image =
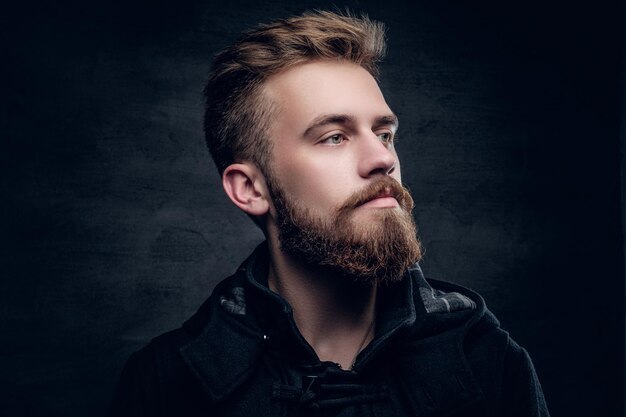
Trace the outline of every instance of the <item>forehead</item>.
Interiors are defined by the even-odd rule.
[[[391,113],[382,93],[375,79],[363,68],[355,64],[343,61],[314,61],[291,68],[269,78],[264,85],[264,92],[276,106],[277,110],[276,119],[272,124],[280,128],[298,128],[308,123],[323,114],[350,114],[360,121],[366,122]]]

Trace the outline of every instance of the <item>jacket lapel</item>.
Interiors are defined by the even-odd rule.
[[[208,323],[197,337],[180,349],[183,359],[197,378],[213,402],[221,401],[238,388],[251,374],[255,368],[264,349],[263,335],[257,330],[234,317],[226,312],[215,303],[212,307],[210,318]]]

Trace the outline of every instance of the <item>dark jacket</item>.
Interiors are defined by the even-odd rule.
[[[221,282],[195,315],[180,328],[156,338],[146,347],[132,355],[125,366],[110,409],[110,416],[373,416],[526,416],[549,416],[541,388],[528,354],[503,331],[478,294],[456,285],[425,279],[417,265],[408,270],[404,281],[380,288],[377,301],[376,333],[373,341],[359,354],[352,370],[346,372],[331,362],[321,362],[296,327],[291,308],[285,300],[267,288],[267,248],[262,244],[242,265],[234,275]]]

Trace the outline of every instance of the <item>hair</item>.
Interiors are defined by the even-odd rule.
[[[326,11],[311,11],[300,15],[263,24],[245,33],[231,46],[220,52],[215,56],[204,92],[205,100],[204,128],[207,145],[220,174],[232,163],[248,161],[254,163],[267,175],[272,146],[266,135],[275,107],[269,98],[264,95],[262,89],[264,80],[273,75],[300,64],[324,59],[343,60],[359,65],[368,71],[374,78],[378,77],[378,63],[385,53],[385,29],[382,23],[372,21],[365,15],[358,18],[348,13],[344,15]]]

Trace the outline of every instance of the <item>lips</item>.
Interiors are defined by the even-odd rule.
[[[373,198],[369,199],[369,200],[362,204],[362,206],[383,208],[392,207],[396,207],[400,205],[397,200],[394,196],[390,189],[385,189],[384,191],[378,194]]]

